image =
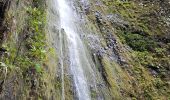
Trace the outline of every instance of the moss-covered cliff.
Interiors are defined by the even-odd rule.
[[[6,0],[0,2],[1,6],[1,18],[2,16],[1,25],[1,35],[0,52],[1,56],[0,63],[0,99],[7,100],[13,100],[36,99],[34,100],[43,99],[49,99],[56,98],[57,93],[56,90],[57,82],[55,74],[55,69],[57,61],[56,55],[52,46],[50,46],[50,41],[47,42],[46,29],[45,30],[46,24],[47,11],[46,0],[25,0],[27,1],[19,0]]]
[[[158,1],[148,0],[149,1],[142,0],[138,1],[132,0],[105,0],[101,1],[91,1],[91,3],[86,11],[88,19],[95,23],[103,37],[105,38],[103,42],[106,42],[106,46],[105,49],[107,53],[106,54],[110,56],[108,52],[114,52],[117,57],[117,61],[122,72],[116,72],[118,76],[113,76],[111,71],[111,66],[118,69],[116,64],[109,61],[99,53],[99,57],[105,70],[105,77],[106,77],[110,87],[113,91],[112,95],[118,94],[116,98],[114,95],[113,97],[118,99],[117,97],[122,97],[122,99],[129,97],[135,99],[152,99],[156,100],[158,99],[165,100],[169,99],[170,87],[169,83],[170,79],[170,70],[169,65],[170,67],[170,61],[169,57],[170,51],[169,41],[170,39],[169,35],[170,30],[169,21],[170,10],[169,8],[170,2],[167,0],[162,1],[156,0]],[[122,79],[119,77],[125,78],[121,86],[121,82],[115,82]],[[118,77],[118,80],[113,78]],[[119,84],[118,86],[114,84]],[[118,87],[119,90],[115,88]],[[108,49],[112,49],[111,51]]]
[[[105,100],[169,100],[170,98],[170,7],[170,0],[94,0],[90,0],[87,2],[82,2],[85,0],[73,0],[73,4],[77,13],[79,13],[82,21],[78,22],[82,28],[80,36],[89,51],[87,55],[92,57],[92,59],[104,82],[105,83],[99,83],[98,86]],[[63,96],[62,91],[61,64],[59,61],[61,56],[58,47],[59,34],[60,30],[56,29],[57,26],[53,26],[53,23],[51,19],[59,20],[57,13],[51,6],[52,0],[1,0],[0,3],[0,100],[25,100],[29,99],[38,100],[60,100]],[[65,59],[64,60],[64,82],[65,80],[64,87],[65,87],[64,94],[66,100],[73,100],[75,93],[72,76],[69,72],[68,47],[64,47],[63,51]],[[98,96],[96,91],[91,90],[91,98],[95,100]],[[66,33],[62,32],[60,33],[64,34]]]

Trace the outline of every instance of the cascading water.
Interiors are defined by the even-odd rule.
[[[81,41],[78,34],[77,35],[76,29],[74,23],[75,22],[74,17],[72,17],[74,13],[69,6],[65,0],[57,0],[59,13],[60,19],[60,24],[67,36],[69,48],[70,64],[71,73],[73,74],[74,83],[76,88],[77,96],[80,100],[90,100],[90,92],[88,86],[88,84],[86,80],[82,66],[83,65],[80,60],[80,57],[83,55],[80,55],[80,50],[83,50],[82,42]],[[64,100],[64,97],[63,98]]]
[[[86,28],[85,30],[83,26],[84,24],[80,22],[78,22],[84,18],[81,14],[78,13],[76,9],[80,9],[78,5],[73,5],[79,1],[71,0],[51,0],[49,16],[49,31],[53,34],[51,34],[52,39],[54,39],[54,45],[56,49],[59,54],[59,64],[60,68],[56,69],[59,71],[57,76],[59,76],[61,80],[61,86],[62,100],[66,99],[68,95],[73,95],[73,99],[77,100],[89,100],[93,99],[98,100],[103,100],[106,95],[108,94],[108,90],[106,90],[105,84],[101,75],[94,63],[90,54],[89,53],[80,37],[81,35],[86,33]],[[84,0],[80,0],[81,4],[80,5],[84,4],[84,6],[88,6],[87,5]],[[68,79],[67,75],[68,77],[69,75],[69,81]],[[68,85],[68,81],[70,82]],[[69,85],[71,86],[66,86]],[[72,91],[71,93],[69,92]]]

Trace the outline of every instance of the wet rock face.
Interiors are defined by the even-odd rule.
[[[162,79],[167,79],[167,76],[169,76],[169,69],[168,64],[169,60],[168,56],[170,50],[169,43],[169,34],[170,30],[169,25],[169,7],[170,1],[168,0],[124,0],[106,0],[102,1],[96,0],[95,3],[96,8],[91,7],[90,10],[93,17],[96,17],[91,20],[94,21],[97,26],[101,36],[97,38],[93,35],[91,35],[89,40],[90,42],[90,47],[94,48],[92,52],[93,52],[95,56],[99,56],[99,60],[106,56],[111,59],[112,62],[116,60],[111,58],[115,57],[117,62],[123,70],[127,70],[130,75],[136,77],[135,83],[140,84],[140,80],[146,79],[138,77],[142,76],[143,78],[143,72],[139,72],[139,76],[133,69],[134,67],[135,71],[140,66],[139,70],[145,69],[144,73],[148,73],[156,79],[161,76]],[[148,87],[145,85],[141,87],[136,87],[140,90],[133,90],[138,91],[141,96],[138,98],[144,98],[145,94],[143,93],[144,89],[143,87]],[[104,69],[106,65],[103,65],[100,69],[103,76],[102,77],[106,79],[106,83],[108,77],[105,73],[108,71]],[[121,56],[122,52],[127,53],[128,57],[133,59],[131,62],[126,56]],[[147,49],[140,50],[132,48],[135,46],[135,48],[145,47],[145,44]],[[129,46],[121,47],[119,42],[121,42]],[[162,53],[158,57],[154,57],[158,54],[154,53],[157,52]],[[154,63],[152,62],[157,62],[157,64],[152,66],[148,65]],[[100,41],[105,42],[104,45],[100,45]],[[158,64],[162,66],[158,68],[155,68]],[[128,48],[129,52],[122,50]],[[156,83],[148,81],[153,85]],[[129,96],[134,98],[135,94]],[[156,51],[157,48],[160,48],[160,51]],[[153,86],[156,91],[162,91],[155,89],[157,88]],[[135,98],[139,96],[137,92]],[[164,57],[160,56],[163,52]],[[144,55],[146,52],[150,52],[148,54]],[[147,80],[148,77],[149,76],[144,76]],[[134,58],[130,56],[138,57],[139,58]],[[122,35],[123,34],[123,38],[118,35]],[[133,46],[130,46],[128,43],[132,44]],[[149,96],[153,92],[150,91]],[[108,10],[107,8],[109,5],[110,7]],[[138,52],[140,54],[134,54]],[[152,59],[158,59],[156,60],[150,60]],[[119,38],[114,35],[116,34]],[[106,8],[108,11],[104,10]],[[161,50],[166,50],[162,52]],[[141,60],[141,58],[144,59],[145,60]],[[141,65],[136,64],[140,63]],[[167,94],[167,90],[166,92],[165,94]]]
[[[7,37],[7,33],[6,32],[8,31],[7,26],[3,25],[5,12],[8,7],[10,6],[10,2],[12,2],[10,0],[6,0],[4,1],[0,1],[0,34],[1,32],[0,37],[0,42],[2,43]]]
[[[4,4],[5,3],[1,1],[0,4],[0,25],[1,25],[4,18],[5,9]]]
[[[149,92],[153,92],[146,89],[150,89],[150,85],[156,85],[149,80],[161,77],[162,78],[168,80],[170,73],[170,64],[165,61],[164,60],[169,59],[164,56],[170,54],[170,44],[166,51],[166,55],[163,55],[163,59],[162,63],[158,69],[156,65],[146,64],[149,66],[141,66],[135,63],[146,63],[146,61],[140,61],[136,62],[136,60],[128,61],[127,58],[121,55],[124,48],[120,42],[121,40],[115,35],[120,35],[115,32],[118,30],[125,33],[130,33],[129,37],[130,36],[134,35],[142,36],[142,40],[150,35],[149,34],[141,22],[136,24],[123,17],[124,16],[117,12],[115,13],[111,13],[103,10],[105,6],[101,1],[105,1],[109,4],[115,1],[120,1],[117,7],[121,9],[121,2],[125,3],[125,8],[128,4],[129,0],[101,0],[96,0],[94,4],[90,5],[90,3],[85,0],[78,0],[81,4],[77,6],[81,6],[79,10],[83,13],[83,19],[85,18],[84,15],[88,15],[93,14],[92,23],[87,22],[87,26],[93,24],[97,31],[91,33],[86,35],[81,35],[81,38],[87,40],[90,50],[92,58],[100,73],[105,82],[104,84],[98,84],[99,87],[108,86],[109,88],[114,87],[109,91],[116,91],[116,93],[120,90],[122,94],[129,93],[131,98],[138,98],[142,99],[147,95],[151,94],[142,94],[143,91]],[[147,8],[148,6],[159,5],[154,12],[146,11],[147,12],[136,17],[137,20],[144,20],[149,19],[145,22],[149,25],[149,29],[154,28],[151,30],[157,29],[157,25],[167,28],[161,28],[165,34],[163,35],[159,35],[154,37],[155,41],[160,42],[160,48],[167,47],[170,42],[170,36],[169,34],[170,30],[169,25],[170,27],[170,0],[130,0],[136,2],[134,3],[140,4],[136,7],[142,6],[143,8]],[[11,77],[7,81],[6,89],[8,94],[4,97],[8,100],[12,99],[17,95],[19,99],[20,94],[24,91],[20,88],[25,88],[24,83],[21,77],[11,75]],[[30,79],[26,80],[26,83],[29,84],[29,96],[37,97],[39,93],[37,93],[38,85],[40,84],[34,69],[35,68],[27,70],[28,71],[24,72],[25,76],[30,77]],[[121,83],[121,75],[125,75],[126,71],[124,70],[128,70],[131,74],[127,77],[134,78],[135,82],[135,86],[129,90],[122,90],[124,84],[126,89],[129,85],[124,82]],[[4,17],[4,12],[7,7],[8,6],[4,6],[9,4],[10,0],[2,0],[6,3],[0,2],[0,25],[2,24]],[[69,78],[64,80],[68,81],[69,80],[70,89],[66,90],[72,95],[75,94],[75,87],[71,85],[74,77],[68,74],[64,76]],[[61,81],[61,69],[58,69],[57,74],[58,74],[57,78],[57,82],[53,83],[59,87],[57,91],[61,92],[61,83],[57,84],[56,83]],[[115,72],[110,71],[110,69],[117,69],[115,64],[108,66],[109,64],[114,62],[119,65],[120,70],[116,70]],[[0,80],[0,94],[3,92],[4,80]],[[3,33],[8,29],[4,26],[0,26],[0,33]],[[52,33],[60,33],[56,25],[52,29]],[[159,24],[159,18],[163,17],[165,25]],[[0,54],[6,52],[5,48],[0,48]],[[135,53],[142,53],[138,58],[142,58],[143,51],[138,52],[136,49]],[[6,36],[4,33],[3,36],[0,36],[0,39],[3,40]],[[155,78],[150,77],[147,73],[150,72]],[[57,15],[57,11],[51,10],[54,15]],[[40,3],[36,3],[32,6],[37,7]],[[104,58],[108,58],[104,65],[102,61],[106,59]],[[132,83],[134,83],[129,78],[125,79]],[[70,63],[67,57],[65,63]],[[51,81],[48,81],[45,85],[51,84]],[[117,82],[116,84],[112,81],[109,80],[116,80]],[[150,55],[152,51],[155,52],[155,50],[149,50]],[[131,58],[129,52],[124,52],[129,54],[128,57]],[[128,10],[131,5],[124,9]],[[51,91],[56,92],[54,87]],[[130,52],[133,52],[133,49],[129,49]],[[153,97],[160,94],[154,94]],[[162,55],[157,58],[161,59]],[[60,30],[64,33],[64,29]],[[28,46],[28,49],[32,49],[32,48]],[[114,94],[107,94],[110,95],[117,95],[113,93]],[[132,90],[138,93],[131,92]],[[164,73],[163,74],[159,76],[160,73]],[[141,9],[140,7],[135,10]],[[142,73],[144,68],[144,74]],[[113,88],[117,86],[117,89]],[[128,97],[126,94],[124,97]],[[53,99],[57,99],[54,96]],[[115,78],[120,76],[118,79]],[[72,2],[77,2],[76,0]],[[150,48],[154,49],[152,46]],[[67,51],[69,49],[66,47]],[[149,57],[152,59],[155,55],[153,57]],[[157,62],[156,60],[152,62]],[[147,58],[147,55],[144,56]],[[94,0],[90,0],[93,2]],[[96,8],[93,6],[97,6]],[[17,78],[20,80],[19,82]],[[147,86],[148,82],[149,86]],[[140,24],[142,27],[141,29]],[[134,72],[133,67],[135,70]],[[128,35],[124,34],[126,36]],[[142,82],[139,81],[142,80]],[[145,85],[146,81],[146,87]]]
[[[4,80],[3,79],[0,83],[0,95],[2,93],[3,89]]]
[[[106,47],[103,47],[103,49],[100,49],[98,52],[102,57],[104,53],[105,54],[108,55],[110,59],[115,60],[120,64],[123,64],[124,61],[121,58],[119,52],[121,52],[119,48],[119,44],[117,42],[116,38],[113,34],[113,30],[111,28],[107,23],[108,23],[107,21],[111,22],[111,24],[112,24],[114,28],[122,28],[126,30],[126,29],[129,25],[129,23],[128,22],[123,20],[123,18],[120,18],[122,17],[116,14],[112,14],[105,16],[99,11],[96,11],[95,14],[96,19],[96,23],[97,23],[100,30],[103,36],[104,40],[105,42],[106,40]]]
[[[118,29],[118,27],[124,29],[128,28],[129,24],[130,23],[124,20],[123,19],[119,14],[111,14],[107,15],[108,22],[109,21],[112,23],[113,27],[117,27]]]
[[[2,23],[4,18],[5,10],[10,6],[10,2],[12,1],[9,0],[2,0],[4,1],[0,1],[0,26]]]
[[[3,61],[2,60],[3,58],[7,52],[7,49],[3,47],[2,48],[2,44],[7,37],[7,31],[8,31],[7,27],[3,24],[5,16],[6,10],[10,5],[10,0],[1,0],[0,3],[0,61]],[[5,79],[7,76],[7,68],[6,64],[2,62],[0,62],[0,99],[3,99],[1,98],[4,91],[4,88],[6,83]]]
[[[100,11],[96,11],[95,13],[96,21],[98,25],[102,24],[103,21],[102,14]]]

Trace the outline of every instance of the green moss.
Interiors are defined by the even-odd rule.
[[[46,14],[43,10],[43,9],[38,8],[34,7],[30,7],[32,6],[28,7],[27,11],[29,15],[28,20],[28,29],[29,33],[26,33],[28,36],[24,42],[24,45],[25,43],[27,49],[29,49],[25,51],[24,55],[19,55],[21,56],[17,58],[17,64],[23,67],[24,67],[24,66],[28,68],[32,66],[35,66],[35,69],[37,69],[36,65],[39,63],[41,66],[43,62],[46,58],[45,43],[46,36],[45,38],[45,29],[44,31],[45,23]]]
[[[148,37],[140,35],[141,34],[128,33],[124,32],[126,33],[120,33],[125,40],[128,45],[134,50],[139,51],[149,51],[154,50],[157,46],[157,42],[156,42],[152,39]]]
[[[4,62],[10,66],[12,65],[14,67],[10,70],[15,71],[15,69],[19,69],[23,76],[22,75],[23,78],[19,80],[23,80],[24,84],[23,94],[26,98],[30,96],[29,93],[29,92],[33,90],[30,88],[32,83],[32,80],[36,80],[38,85],[35,86],[39,93],[37,94],[39,94],[37,98],[42,98],[42,95],[46,95],[41,91],[48,86],[44,83],[47,82],[43,79],[46,77],[50,80],[47,76],[45,68],[47,57],[46,46],[47,48],[46,41],[46,35],[45,31],[46,19],[46,12],[43,0],[33,1],[33,5],[25,6],[25,9],[23,9],[26,13],[24,18],[21,16],[19,16],[19,19],[22,19],[22,23],[19,23],[18,22],[16,31],[18,36],[19,41],[12,39],[13,37],[10,38],[5,44],[8,50],[6,51],[10,54],[8,56],[4,58]],[[31,76],[29,72],[28,74],[29,71],[34,71],[35,68],[35,72],[30,72],[33,73],[35,74]],[[41,3],[41,5],[36,5],[37,2]],[[18,13],[20,10],[15,13],[19,14]],[[23,23],[24,23],[26,24],[22,26]],[[17,0],[19,1],[17,3],[21,1]]]
[[[107,79],[107,81],[110,87],[111,95],[114,94],[114,98],[120,99],[121,98],[120,93],[120,91],[118,91],[118,87],[116,83],[116,76],[115,78],[116,74],[117,73],[114,73],[113,67],[109,61],[109,59],[105,57],[102,59],[102,63],[105,70],[105,75]]]

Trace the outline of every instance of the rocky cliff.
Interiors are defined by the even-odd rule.
[[[88,0],[90,1],[82,0],[72,0],[71,5],[73,5],[74,9],[79,15],[79,20],[78,24],[81,29],[80,37],[86,47],[88,52],[87,57],[92,58],[91,61],[94,62],[96,70],[104,81],[97,83],[97,88],[101,89],[99,93],[93,90],[93,85],[90,89],[90,95],[92,100],[98,100],[102,99],[107,100],[168,100],[170,99],[170,7],[170,0]],[[63,86],[65,87],[64,96],[66,100],[75,100],[75,88],[73,82],[73,77],[70,73],[69,68],[68,51],[68,47],[63,47],[64,55],[63,56],[58,48],[60,45],[59,33],[65,34],[64,29],[60,30],[56,28],[59,26],[54,25],[54,19],[59,21],[59,16],[52,6],[53,0],[1,0],[0,3],[0,100],[25,100],[29,99],[38,100],[60,100],[63,95]],[[64,56],[65,58],[63,61],[64,69],[65,74],[62,74],[60,58]],[[64,84],[62,84],[62,76],[64,79]],[[66,43],[65,36],[63,42]]]

